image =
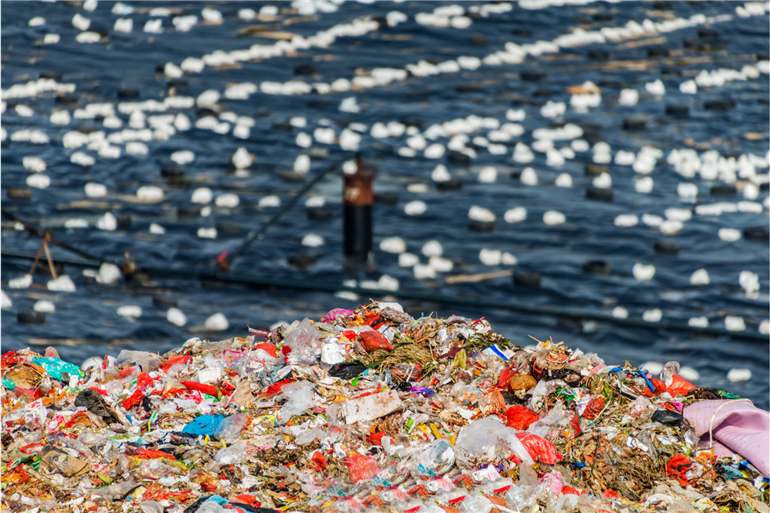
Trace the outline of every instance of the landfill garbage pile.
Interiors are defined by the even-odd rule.
[[[442,513],[644,511],[768,512],[767,456],[718,452],[718,429],[708,427],[713,440],[701,439],[687,420],[687,407],[708,400],[733,406],[736,398],[725,391],[699,388],[677,374],[678,364],[671,362],[655,377],[630,365],[606,365],[600,358],[549,340],[522,348],[496,333],[485,319],[410,317],[398,304],[372,302],[355,310],[335,309],[316,322],[307,319],[215,343],[195,338],[166,355],[124,350],[118,356],[87,360],[80,366],[61,360],[52,348],[44,356],[27,349],[2,355],[2,511],[57,512],[225,513],[282,511]],[[744,400],[743,406],[764,419],[768,415]]]

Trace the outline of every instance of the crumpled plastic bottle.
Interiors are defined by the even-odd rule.
[[[313,384],[307,381],[300,381],[298,382],[290,383],[282,388],[280,396],[285,401],[277,416],[278,422],[285,423],[289,421],[292,417],[303,413],[315,405],[315,396]]]
[[[223,465],[237,464],[243,461],[246,455],[246,445],[240,440],[227,447],[218,450],[214,458],[218,464]]]
[[[285,336],[285,343],[291,350],[287,358],[289,364],[312,364],[316,362],[321,349],[321,342],[318,331],[309,319],[304,319],[299,323],[288,331]]]

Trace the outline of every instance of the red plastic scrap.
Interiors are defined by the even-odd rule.
[[[594,420],[601,412],[604,409],[606,402],[605,398],[600,395],[591,398],[587,404],[582,416],[587,420]]]
[[[548,440],[532,433],[522,432],[515,434],[534,461],[551,465],[555,464],[562,460],[562,456],[557,450],[554,444]]]
[[[164,451],[160,450],[143,448],[138,448],[132,455],[139,458],[144,459],[154,459],[163,458],[173,460],[178,459],[173,455]]]
[[[2,354],[2,357],[0,359],[0,368],[5,369],[15,365],[19,362],[18,354],[14,351],[9,351]]]
[[[364,480],[370,479],[377,475],[380,470],[375,459],[370,456],[365,456],[358,453],[354,453],[346,457],[345,462],[348,469],[351,482],[355,483]]]
[[[511,378],[516,374],[515,370],[507,366],[501,373],[498,379],[496,387],[500,388],[507,389]]]
[[[386,432],[383,431],[379,432],[371,433],[367,438],[369,442],[373,445],[380,446],[382,445],[382,439],[386,434]]]
[[[288,378],[283,380],[276,382],[267,387],[264,392],[264,395],[270,396],[277,395],[281,390],[284,386],[295,381],[294,379]]]
[[[216,397],[219,396],[219,390],[216,386],[208,384],[201,383],[193,381],[182,381],[182,385],[184,385],[188,390],[192,390],[196,391]]]
[[[261,502],[254,496],[250,494],[241,494],[233,497],[232,499],[237,502],[251,506],[255,508],[261,508]]]
[[[167,373],[174,365],[184,365],[188,364],[192,362],[192,357],[189,355],[176,355],[169,357],[166,361],[161,364],[160,369]]]
[[[254,346],[254,349],[264,351],[272,357],[277,359],[278,355],[277,350],[275,345],[271,343],[259,343]]]
[[[140,389],[136,389],[129,397],[123,400],[121,404],[125,410],[129,410],[135,406],[141,403],[145,396],[144,392]]]
[[[363,332],[359,335],[362,345],[367,352],[371,352],[377,350],[383,350],[390,351],[394,349],[394,347],[386,337],[379,332],[372,330],[368,330]]]
[[[666,472],[669,477],[677,478],[681,486],[687,486],[689,481],[686,475],[687,471],[692,467],[692,461],[685,454],[677,453],[670,458],[666,464]]]
[[[607,489],[602,493],[602,497],[609,499],[615,499],[620,498],[620,495],[618,491],[611,489]]]
[[[671,384],[665,389],[671,396],[676,397],[681,396],[685,396],[697,388],[697,387],[683,378],[679,375],[673,375]]]
[[[524,406],[519,405],[515,405],[508,408],[505,413],[506,425],[519,430],[526,430],[533,422],[537,421],[539,417],[537,413]]]

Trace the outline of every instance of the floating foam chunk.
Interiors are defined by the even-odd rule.
[[[710,282],[710,277],[707,270],[702,268],[693,272],[690,278],[690,284],[695,286],[708,285]]]
[[[215,203],[216,206],[222,208],[235,208],[239,206],[240,200],[238,195],[233,193],[223,193],[216,198]]]
[[[2,290],[0,290],[1,304],[3,305],[1,306],[2,310],[7,310],[12,308],[13,307],[13,303],[10,297]]]
[[[398,263],[399,267],[413,267],[419,263],[419,258],[415,255],[411,253],[405,253],[407,252],[399,254]]]
[[[281,204],[281,200],[279,196],[275,195],[269,195],[259,199],[258,208],[262,209],[265,208],[278,208]]]
[[[197,237],[204,239],[216,239],[218,235],[217,229],[214,227],[199,227],[196,233]]]
[[[492,249],[486,248],[482,248],[479,253],[479,260],[483,265],[488,266],[497,266],[501,264],[503,254],[501,250]]]
[[[35,156],[25,156],[22,160],[23,166],[27,171],[35,173],[41,173],[46,171],[47,167],[46,163],[42,158]]]
[[[228,320],[224,314],[220,312],[213,314],[207,318],[204,324],[205,328],[210,331],[223,331],[228,329],[229,325]]]
[[[311,166],[311,160],[309,156],[304,154],[300,154],[295,160],[293,167],[294,172],[301,174],[306,174],[310,170]]]
[[[618,227],[632,227],[638,225],[639,219],[636,214],[621,214],[616,216],[614,220],[614,225]]]
[[[728,371],[727,376],[728,381],[732,383],[744,382],[751,380],[752,376],[752,370],[745,368],[733,368]]]
[[[434,279],[437,275],[436,270],[428,265],[419,263],[413,266],[413,273],[416,279],[420,280],[429,279]]]
[[[156,203],[162,201],[164,197],[164,191],[160,187],[151,185],[140,186],[136,194],[138,200],[145,203]]]
[[[632,271],[634,278],[639,281],[650,281],[655,276],[656,270],[654,264],[646,264],[638,262],[633,265]]]
[[[92,198],[99,198],[106,197],[107,193],[107,189],[105,185],[99,183],[89,182],[84,187],[84,191],[87,197]]]
[[[211,189],[207,187],[202,187],[194,190],[191,196],[191,202],[197,204],[207,204],[211,202],[213,198],[213,193]]]
[[[425,202],[418,200],[414,200],[409,202],[404,205],[404,211],[406,215],[413,216],[419,216],[424,214],[427,210],[427,206]]]
[[[301,244],[307,247],[319,247],[323,245],[325,241],[321,235],[310,233],[305,235],[302,239]]]
[[[388,237],[383,239],[380,243],[379,247],[381,251],[388,253],[395,254],[400,254],[405,252],[407,248],[405,241],[399,237]]]
[[[445,273],[449,272],[453,269],[454,265],[452,261],[446,258],[439,256],[434,256],[429,258],[428,265],[437,272],[441,273]]]
[[[42,189],[49,187],[50,183],[50,177],[44,174],[34,174],[26,177],[25,183],[31,188]]]
[[[179,165],[184,165],[192,163],[195,159],[195,153],[189,150],[182,150],[173,152],[170,156],[170,159],[174,162]]]
[[[562,213],[558,211],[552,210],[548,210],[543,215],[543,223],[549,226],[557,226],[566,223],[566,216]]]
[[[620,319],[624,319],[628,318],[628,311],[625,307],[619,306],[615,306],[617,307],[614,307],[611,313],[613,317]]]
[[[26,274],[16,278],[9,279],[8,283],[8,287],[12,289],[23,289],[28,288],[31,286],[33,279],[30,274]]]
[[[429,240],[423,244],[421,250],[422,254],[428,257],[435,257],[442,256],[443,252],[443,245],[439,241],[435,240]]]
[[[743,318],[739,316],[726,316],[724,320],[725,328],[727,330],[736,332],[745,331],[746,327],[745,322]]]
[[[117,308],[116,313],[122,317],[132,320],[137,319],[141,317],[143,312],[141,307],[138,305],[123,305]]]
[[[97,220],[97,228],[107,231],[112,231],[116,230],[117,226],[117,220],[111,212],[107,212]]]
[[[731,228],[720,228],[718,231],[718,235],[721,240],[729,242],[733,242],[742,239],[742,234],[740,230]]]
[[[572,176],[568,173],[562,173],[555,179],[555,184],[557,187],[568,188],[573,187],[573,181]]]
[[[47,281],[47,289],[51,291],[62,292],[74,292],[76,288],[74,283],[70,277],[66,275],[62,275],[57,278]]]
[[[494,183],[497,181],[497,177],[498,173],[496,168],[492,166],[486,166],[480,169],[478,178],[479,182],[484,183]]]
[[[526,167],[521,173],[520,178],[521,183],[528,186],[536,186],[538,183],[538,177],[536,171],[530,167]]]
[[[96,279],[98,283],[110,285],[116,283],[122,276],[121,272],[117,265],[107,262],[105,262],[100,265]]]
[[[663,364],[660,362],[653,361],[649,361],[644,363],[640,366],[640,369],[644,370],[649,373],[653,375],[658,375],[662,372],[663,368]]]
[[[527,217],[527,210],[523,207],[514,207],[514,208],[507,210],[504,215],[504,219],[506,223],[513,224],[523,222]]]
[[[642,316],[644,321],[649,322],[659,322],[662,317],[662,310],[655,308],[653,309],[649,309],[644,311]]]
[[[472,221],[484,223],[491,223],[495,222],[496,218],[495,214],[490,210],[483,207],[473,205],[468,212],[468,218]]]
[[[164,227],[163,226],[156,223],[151,223],[149,227],[149,232],[152,234],[158,235],[162,235],[166,233],[166,231]]]
[[[187,323],[187,318],[183,311],[176,307],[172,307],[167,310],[166,314],[166,318],[168,322],[176,326],[181,327],[185,326]]]
[[[633,106],[637,104],[639,99],[639,95],[637,91],[633,89],[623,89],[620,93],[618,100],[618,104],[625,106]]]

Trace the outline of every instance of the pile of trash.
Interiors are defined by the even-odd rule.
[[[643,511],[768,512],[768,413],[724,391],[697,387],[677,375],[678,364],[670,361],[659,375],[651,375],[629,364],[607,365],[600,358],[549,340],[522,348],[494,331],[486,319],[411,317],[396,303],[372,302],[355,310],[334,308],[319,321],[304,320],[214,343],[195,338],[165,355],[124,349],[119,355],[87,360],[80,366],[61,360],[51,347],[42,356],[28,349],[2,354],[2,511],[44,512],[238,513],[276,511],[445,513]]]

